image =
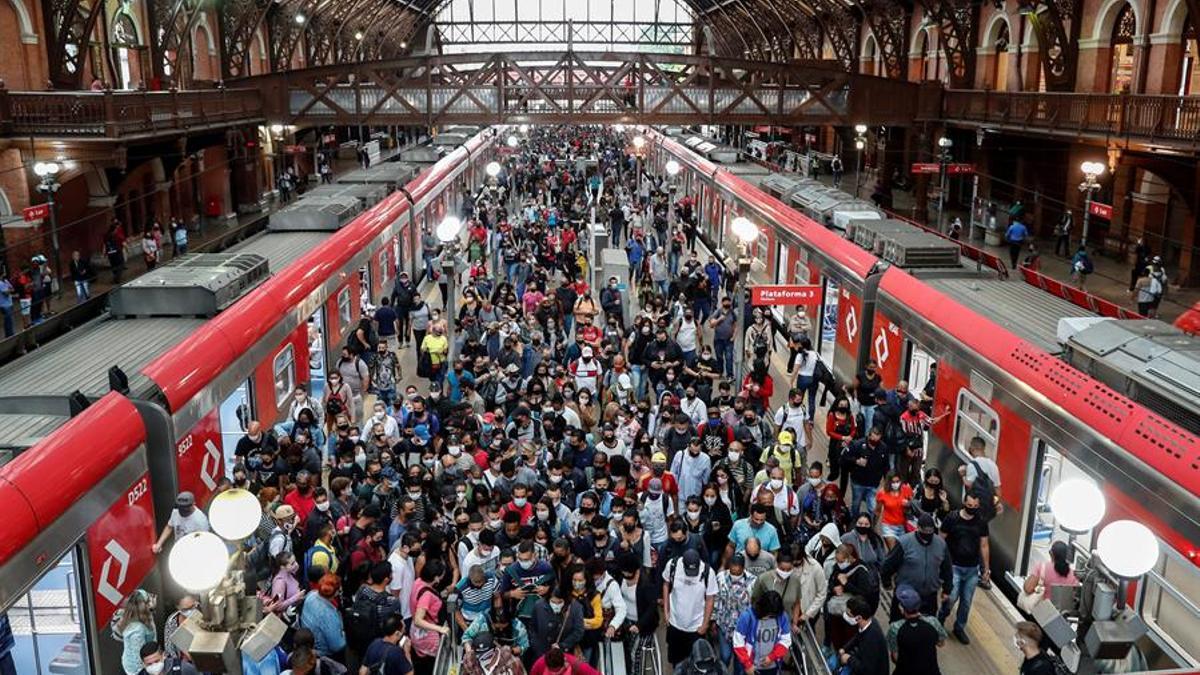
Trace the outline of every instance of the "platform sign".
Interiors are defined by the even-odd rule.
[[[802,305],[815,307],[820,301],[822,288],[818,285],[758,285],[751,287],[751,305],[782,306],[793,306]]]
[[[22,212],[24,222],[37,222],[48,218],[50,214],[50,205],[46,203],[24,208]]]
[[[192,491],[198,506],[204,506],[224,475],[224,461],[219,414],[218,409],[214,409],[203,418],[185,435],[177,442],[177,457],[178,491]]]
[[[938,174],[940,171],[940,165],[937,163],[913,163],[911,167],[911,173],[916,174]]]
[[[1090,215],[1102,218],[1108,220],[1112,220],[1113,206],[1094,201],[1090,201],[1088,207],[1088,211]]]
[[[140,585],[156,562],[152,549],[156,535],[149,475],[148,471],[133,482],[88,529],[86,534],[92,590],[96,611],[96,625],[106,625],[126,597]]]
[[[963,175],[974,174],[976,171],[976,165],[967,163],[952,163],[946,165],[946,171],[947,175]],[[939,174],[942,166],[938,163],[913,163],[911,166],[911,173],[916,174]]]
[[[976,168],[974,164],[962,163],[947,164],[947,175],[968,175],[976,173]]]

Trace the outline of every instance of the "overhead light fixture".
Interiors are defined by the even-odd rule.
[[[759,227],[743,216],[739,216],[734,218],[731,224],[731,229],[733,233],[742,243],[747,245],[753,243],[760,235]]]
[[[512,148],[518,147],[518,140],[515,135],[509,135],[507,138],[507,145]]]
[[[294,18],[296,24],[300,25],[304,25],[307,19],[305,15],[301,13],[297,13]]]
[[[865,134],[869,127],[865,124],[857,124],[854,128],[855,132],[860,135]]]
[[[681,167],[678,161],[673,159],[667,161],[665,165],[666,172],[673,177],[677,175],[680,171]]]
[[[363,40],[364,36],[364,35],[361,31],[357,31],[354,36],[357,41],[359,41]]]
[[[448,216],[436,227],[436,235],[441,242],[446,244],[456,242],[462,227],[462,223],[459,218],[452,216]]]
[[[501,166],[497,161],[492,161],[487,164],[485,168],[487,175],[493,178],[497,177],[501,171]]]

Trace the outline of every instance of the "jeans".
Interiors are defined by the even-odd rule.
[[[682,350],[682,354],[684,359],[685,364],[689,367],[694,367],[696,360],[696,350],[692,349],[693,350]]]
[[[873,515],[876,509],[876,493],[878,489],[876,486],[864,486],[851,482],[852,500],[849,506],[851,515],[855,515],[859,513],[859,505],[865,500],[868,508],[867,512]]]
[[[575,315],[568,312],[563,316],[562,325],[567,338],[568,344],[574,344],[576,340],[575,331]]]
[[[730,672],[734,675],[744,675],[745,671],[740,661],[733,656],[733,649],[731,635],[726,634],[724,631],[718,630],[718,651],[720,660],[724,664],[730,664],[732,660]]]
[[[79,302],[84,302],[90,297],[90,291],[89,282],[86,280],[79,280],[74,282],[77,300]]]
[[[646,395],[648,380],[648,376],[645,365],[637,365],[631,365],[631,372],[635,381],[636,392],[636,396],[638,400],[644,399]]]
[[[663,298],[668,298],[669,286],[669,280],[657,280],[654,282],[658,292]]]
[[[964,566],[952,565],[953,581],[950,593],[944,601],[938,614],[938,620],[944,622],[949,615],[956,601],[958,603],[957,613],[954,624],[954,630],[965,630],[975,590],[980,580],[980,566]]]
[[[732,339],[728,339],[714,338],[714,350],[718,363],[718,367],[723,369],[728,378],[732,378],[734,369],[734,348]]]
[[[432,281],[433,279],[433,267],[434,255],[425,254],[423,257],[426,278]]]
[[[874,405],[862,405],[861,409],[864,419],[864,435],[869,432],[873,425],[873,418],[876,406]]]
[[[0,307],[0,318],[2,316],[4,333],[5,337],[10,337],[15,333],[14,324],[14,319],[13,308],[11,305],[6,307]]]
[[[796,388],[801,390],[807,393],[808,403],[809,416],[815,416],[816,406],[816,400],[817,384],[815,380],[812,376],[798,376],[796,382]]]
[[[668,254],[668,268],[671,276],[673,277],[678,276],[680,254],[673,251]]]
[[[386,405],[388,410],[390,410],[395,399],[396,395],[396,390],[394,387],[379,389],[381,388],[372,388],[378,400]]]
[[[709,317],[712,313],[712,307],[710,298],[706,297],[697,299],[693,301],[694,312],[702,323],[706,322]]]

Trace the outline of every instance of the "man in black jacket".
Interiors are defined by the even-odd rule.
[[[414,305],[414,297],[417,293],[417,288],[410,279],[407,272],[401,272],[395,282],[391,296],[391,302],[397,315],[399,348],[403,348],[409,346],[411,342],[411,322],[408,314]]]
[[[852,498],[849,506],[851,514],[857,514],[861,505],[865,500],[868,513],[874,514],[876,509],[875,495],[879,485],[888,468],[888,449],[883,440],[883,430],[878,426],[873,426],[865,438],[854,441],[843,453],[841,459],[844,468],[849,473],[852,491]]]
[[[877,620],[872,617],[873,613],[869,603],[861,597],[853,596],[847,602],[847,608],[842,617],[857,629],[856,633],[839,653],[839,662],[849,667],[851,675],[888,675],[890,667],[886,638]]]

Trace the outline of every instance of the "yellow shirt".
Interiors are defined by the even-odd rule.
[[[447,337],[430,334],[425,336],[420,349],[429,353],[432,365],[437,366],[443,362],[448,351],[449,345]]]

